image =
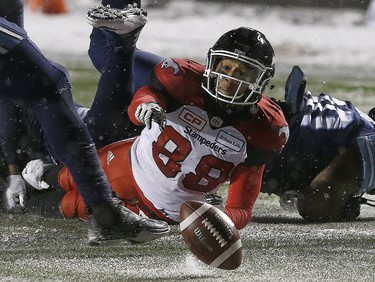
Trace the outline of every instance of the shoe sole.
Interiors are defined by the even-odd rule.
[[[142,243],[150,241],[161,238],[169,234],[170,230],[170,229],[169,225],[167,230],[161,231],[157,233],[152,233],[148,231],[142,231],[135,236],[137,237],[131,238],[127,238],[126,240],[132,243]]]
[[[116,9],[112,9],[107,7],[94,8],[90,11],[88,11],[85,18],[88,24],[96,28],[104,29],[112,31],[120,34],[124,34],[132,32],[134,30],[144,26],[147,22],[147,16],[139,9],[134,12],[126,12]]]
[[[137,233],[136,237],[123,236],[119,235],[118,236],[114,235],[107,237],[94,238],[94,237],[89,238],[89,245],[92,246],[107,245],[112,244],[116,244],[121,242],[126,241],[133,244],[138,244],[147,242],[155,240],[168,235],[170,231],[170,227],[168,227],[168,229],[161,231],[157,233],[151,233],[148,231],[142,231],[139,233]]]

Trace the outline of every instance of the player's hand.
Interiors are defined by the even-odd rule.
[[[22,175],[25,181],[34,188],[38,190],[48,189],[50,186],[49,184],[42,180],[43,175],[44,171],[44,164],[42,160],[40,159],[36,159],[31,161],[25,166],[25,167],[22,172]]]
[[[204,201],[207,203],[217,207],[218,208],[222,210],[224,210],[223,198],[219,195],[215,193],[204,193]]]
[[[158,104],[153,102],[148,102],[150,103],[143,103],[138,106],[135,113],[135,116],[138,121],[146,125],[147,128],[150,129],[152,125],[152,121],[156,122],[159,126],[160,130],[163,131],[165,127],[166,120],[165,116],[164,111]]]
[[[11,212],[23,210],[25,206],[26,194],[26,185],[21,175],[10,175],[6,177],[6,186],[3,192],[3,196],[2,198],[3,202],[3,206],[5,210]]]

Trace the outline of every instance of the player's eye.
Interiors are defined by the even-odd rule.
[[[220,72],[224,74],[227,74],[231,71],[232,67],[226,64],[222,64],[221,62],[220,66],[219,71]]]

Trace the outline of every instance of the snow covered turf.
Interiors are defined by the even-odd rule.
[[[189,0],[171,0],[162,7],[150,4],[167,1],[143,0],[144,6],[149,10],[149,21],[141,33],[138,43],[139,48],[165,56],[183,57],[194,58],[203,61],[208,50],[218,38],[222,34],[230,29],[245,26],[256,28],[264,33],[274,47],[276,54],[277,72],[296,64],[301,64],[309,73],[344,74],[369,77],[375,69],[375,27],[365,24],[365,10],[310,8],[312,9],[275,6],[261,6],[245,4],[221,3]],[[54,59],[81,62],[88,61],[87,50],[91,28],[84,20],[84,15],[88,8],[99,4],[101,0],[65,0],[69,8],[69,14],[50,16],[32,12],[26,8],[25,25],[31,38],[36,42],[39,47]]]
[[[253,223],[240,232],[244,248],[244,260],[242,265],[234,271],[224,271],[207,266],[195,258],[186,247],[177,227],[173,227],[171,235],[152,242],[134,245],[118,241],[98,247],[88,247],[86,240],[86,224],[73,220],[44,219],[29,215],[12,216],[4,214],[0,214],[0,281],[185,281],[359,281],[374,281],[373,268],[375,264],[375,208],[363,207],[361,217],[353,222],[314,224],[308,224],[297,215],[284,212],[280,209],[276,198],[262,195],[257,203]]]
[[[186,247],[177,227],[173,228],[170,236],[149,243],[133,245],[122,242],[109,243],[99,247],[88,247],[86,240],[86,224],[78,221],[45,219],[30,215],[11,215],[0,213],[0,281],[234,281],[374,281],[375,249],[375,208],[362,207],[360,218],[353,222],[308,224],[296,214],[281,211],[276,197],[261,196],[256,205],[253,222],[240,232],[245,252],[243,265],[233,271],[218,270],[205,265],[194,257]],[[283,83],[292,65],[299,64],[309,76],[308,88],[314,92],[325,91],[341,98],[353,100],[360,109],[366,111],[375,105],[375,82],[374,78],[375,62],[375,29],[364,25],[364,11],[350,10],[290,9],[244,5],[220,5],[196,1],[174,1],[163,8],[149,8],[150,22],[143,30],[138,47],[167,56],[191,57],[203,61],[207,50],[224,31],[240,25],[252,26],[264,32],[275,47],[277,62],[276,88],[269,93],[279,97],[283,95]],[[88,38],[91,29],[83,19],[84,12],[92,5],[98,4],[99,0],[66,0],[70,9],[69,15],[48,16],[26,10],[25,24],[30,36],[49,57],[69,66],[73,81],[73,88],[76,98],[89,102],[95,90],[96,73],[85,68],[91,68],[87,55]]]

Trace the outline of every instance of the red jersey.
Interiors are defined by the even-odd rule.
[[[179,208],[183,202],[193,199],[204,201],[204,193],[214,193],[225,183],[229,181],[228,195],[225,211],[239,229],[249,223],[254,205],[260,191],[263,171],[267,161],[277,156],[288,139],[288,127],[280,108],[269,98],[263,97],[259,103],[257,112],[247,120],[243,120],[234,124],[216,128],[210,127],[210,119],[204,104],[204,95],[208,95],[201,87],[204,66],[191,60],[179,59],[167,59],[157,65],[152,73],[150,85],[142,88],[136,93],[128,110],[130,119],[136,124],[140,125],[133,114],[140,103],[156,102],[166,110],[166,128],[162,132],[155,123],[150,129],[145,128],[139,137],[130,142],[119,142],[100,149],[99,154],[103,167],[114,190],[124,202],[137,208],[151,217],[156,217],[175,223],[179,221]],[[60,173],[60,184],[72,190],[72,183],[68,181],[68,172]]]
[[[168,58],[157,65],[152,73],[150,85],[142,88],[136,93],[128,110],[130,119],[136,124],[140,124],[136,119],[134,114],[136,109],[141,103],[150,102],[156,102],[166,110],[167,123],[165,132],[161,132],[156,125],[145,133],[145,138],[136,141],[132,149],[132,160],[133,174],[143,193],[150,201],[173,217],[177,217],[179,205],[184,201],[192,199],[202,200],[204,192],[216,192],[224,182],[230,181],[229,190],[225,211],[235,223],[238,228],[244,227],[250,220],[254,204],[260,190],[263,171],[266,162],[278,155],[288,139],[288,126],[279,106],[267,97],[263,97],[259,103],[257,112],[247,120],[243,120],[234,124],[218,128],[212,128],[204,103],[204,96],[208,95],[201,86],[204,69],[203,65],[190,60]]]

